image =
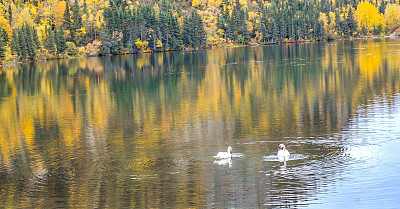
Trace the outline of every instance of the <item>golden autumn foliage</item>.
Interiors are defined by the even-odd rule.
[[[0,28],[2,28],[6,30],[10,39],[11,36],[11,28],[9,24],[7,19],[4,18],[4,16],[0,16]]]
[[[0,4],[0,27],[5,29],[10,37],[13,29],[21,27],[23,23],[27,23],[37,29],[39,39],[42,44],[41,48],[43,48],[45,39],[43,35],[46,27],[50,28],[55,26],[58,28],[63,26],[65,39],[72,39],[73,34],[77,40],[76,46],[85,46],[89,42],[96,40],[103,40],[101,35],[105,30],[104,10],[111,5],[109,0],[86,0],[87,7],[84,13],[83,10],[84,0],[77,0],[79,7],[79,13],[82,20],[82,25],[74,33],[64,26],[64,12],[66,8],[66,1],[62,0],[30,1],[17,2],[8,0]],[[265,9],[276,4],[271,1],[237,0],[192,0],[185,3],[187,7],[180,5],[174,5],[180,10],[174,10],[173,15],[178,19],[178,26],[182,35],[183,21],[184,17],[194,10],[201,16],[207,39],[205,42],[210,46],[218,46],[233,42],[239,42],[229,37],[229,30],[226,29],[229,21],[224,21],[225,27],[221,27],[218,23],[222,8],[226,9],[231,16],[233,11],[239,1],[241,7],[245,12],[245,18],[246,28],[250,35],[248,39],[247,44],[256,42],[261,43],[265,43],[265,35],[261,27],[263,23],[268,17],[263,19],[260,10],[262,4]],[[387,28],[389,32],[394,30],[400,26],[400,6],[396,4],[388,4],[386,8],[385,16],[379,13],[377,7],[368,1],[362,1],[357,6],[357,10],[354,14],[358,26],[357,30],[365,29],[367,35],[371,33],[377,34],[382,32]],[[335,18],[339,18],[341,23],[346,20],[349,9],[354,7],[351,3],[343,6],[331,5],[340,14],[336,17],[334,11],[326,12],[318,11],[315,15],[323,26],[324,34],[321,40],[328,37],[342,36],[343,31],[339,31]],[[160,2],[156,2],[152,0],[146,1],[126,0],[129,9],[134,9],[144,5],[149,5],[153,10],[156,21],[160,19],[159,13],[162,7]],[[148,39],[136,35],[129,44],[129,46],[135,45],[139,51],[152,51],[154,46],[152,43],[149,48]],[[164,37],[156,41],[156,48],[168,48]],[[316,29],[308,25],[307,30],[308,36],[296,39],[302,41],[309,38],[310,34],[315,33]],[[278,10],[283,11],[288,2],[283,2],[282,5],[276,6]],[[286,34],[282,41],[294,40]],[[12,17],[10,20],[8,15],[9,5],[12,11]],[[266,26],[266,31],[271,31],[273,26],[270,24]],[[113,36],[113,40],[121,40],[121,35]],[[69,1],[70,9],[73,9],[73,1]],[[317,7],[321,1],[316,1],[313,6]],[[11,54],[10,47],[8,44],[7,53]],[[136,37],[140,37],[142,39],[135,42]],[[127,47],[122,50],[128,53],[128,47]],[[134,49],[130,53],[134,53],[139,52]],[[361,34],[357,31],[351,35]],[[289,6],[287,9],[293,8],[293,6]],[[303,21],[300,17],[299,22]]]
[[[31,25],[33,25],[33,19],[30,12],[28,7],[25,7],[25,8],[21,10],[22,11],[18,14],[17,18],[16,25],[13,26],[18,28],[22,26],[24,24],[22,23],[27,23]]]
[[[335,17],[335,16],[334,12],[329,12],[328,16],[330,20],[330,24],[328,26],[328,31],[329,29],[332,33],[333,32],[335,27],[336,27],[335,20],[336,22]]]
[[[53,7],[53,12],[54,22],[58,28],[61,24],[62,24],[64,20],[63,18],[64,12],[66,8],[66,2],[64,1],[56,1]]]
[[[97,40],[95,40],[91,43],[88,43],[86,47],[85,46],[86,50],[86,53],[90,55],[91,54],[98,54],[100,50],[101,44],[101,42]]]
[[[208,35],[207,38],[207,45],[212,46],[219,46],[224,45],[226,44],[226,40],[220,36],[216,34],[214,35]]]
[[[200,1],[198,0],[193,0],[192,2],[192,6],[195,7],[199,6],[200,5]]]
[[[385,15],[385,19],[389,32],[391,32],[395,30],[400,27],[400,5],[396,4],[389,4],[386,6]]]
[[[77,29],[77,31],[80,35],[81,33],[83,37],[86,33],[86,28],[84,27],[79,28],[81,29]]]
[[[329,23],[327,15],[325,13],[321,12],[320,13],[319,21],[323,23],[323,26],[325,30],[329,30],[327,29],[329,28],[328,21]]]
[[[141,51],[145,51],[147,48],[149,43],[147,42],[149,41],[142,41],[138,38],[135,42],[136,47]]]
[[[243,9],[248,10],[248,4],[247,0],[239,0],[239,2],[241,5]]]
[[[355,13],[357,18],[358,18],[358,26],[362,29],[360,30],[365,29],[369,32],[371,32],[378,27],[382,27],[381,28],[382,31],[386,26],[383,15],[379,13],[377,8],[374,5],[367,1],[363,1],[358,4],[357,9]]]
[[[163,45],[160,39],[157,39],[156,47],[158,48],[162,48],[163,46]]]

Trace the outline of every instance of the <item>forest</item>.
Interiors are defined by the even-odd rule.
[[[127,0],[0,0],[0,63],[6,64],[22,61],[43,60],[69,57],[106,55],[194,49],[225,46],[271,44],[289,42],[318,41],[357,37],[388,35],[400,27],[400,5],[397,0],[381,1],[337,0],[289,0],[285,1],[275,0],[194,0],[186,1],[164,0],[159,1],[151,0],[132,1]]]

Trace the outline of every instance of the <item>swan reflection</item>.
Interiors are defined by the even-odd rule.
[[[226,158],[228,159],[223,159],[214,161],[214,164],[221,165],[229,165],[229,169],[230,168],[232,167],[232,158]]]

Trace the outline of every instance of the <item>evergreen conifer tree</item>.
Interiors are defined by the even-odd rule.
[[[76,30],[81,28],[82,27],[83,27],[82,21],[82,17],[80,12],[80,8],[77,0],[75,0],[73,5],[72,8],[72,18],[73,22],[72,27],[73,33],[71,31],[71,37],[74,33],[74,43],[76,43],[76,45],[80,45],[80,41],[76,36]]]
[[[9,4],[8,12],[9,14],[9,23],[11,27],[12,25],[12,21],[13,15],[12,11],[11,4]]]
[[[70,7],[68,3],[68,0],[66,0],[66,8],[64,12],[64,16],[63,18],[64,20],[63,24],[65,29],[69,31],[70,36],[68,40],[68,41],[76,43],[76,37],[75,32],[76,32],[74,27],[74,23],[72,22],[71,15]]]
[[[27,50],[28,56],[31,60],[35,59],[37,51],[36,44],[36,43],[33,37],[33,30],[31,26],[26,23],[23,26],[25,34],[25,42]]]
[[[17,31],[15,28],[12,32],[11,45],[10,44],[11,49],[11,53],[14,55],[18,55],[19,54],[19,50],[18,37]]]
[[[64,35],[64,30],[62,26],[61,26],[59,30],[58,29],[57,42],[58,40],[57,47],[57,52],[60,54],[64,53],[67,48],[65,36],[64,38],[65,33]]]
[[[34,27],[32,27],[33,36],[34,42],[36,46],[37,49],[40,49],[41,48],[41,44],[37,33],[37,29]]]
[[[192,41],[192,37],[190,19],[189,17],[184,17],[183,22],[183,27],[182,36],[183,42],[185,46],[193,46]]]
[[[46,27],[46,49],[47,49],[51,52],[56,52],[56,46],[55,39],[53,31],[49,28]]]
[[[80,8],[77,0],[75,0],[73,5],[72,8],[72,19],[74,23],[74,28],[77,29],[81,28],[83,26],[82,23],[82,18],[80,12]]]
[[[182,35],[183,42],[185,46],[196,47],[201,47],[205,45],[205,32],[202,20],[200,15],[195,11],[193,11],[190,16],[184,18],[183,28]]]
[[[323,40],[324,34],[323,23],[322,23],[319,21],[316,22],[315,31],[315,38],[318,40]]]
[[[336,29],[335,27],[338,36],[341,36],[342,32],[343,32],[341,26],[342,26],[342,22],[340,18],[339,11],[335,11],[335,23]]]
[[[349,32],[349,35],[354,35],[354,33],[355,33],[357,29],[357,25],[354,15],[353,8],[350,8],[349,12],[348,13],[347,18],[346,20]]]
[[[178,50],[182,48],[182,43],[181,32],[180,30],[178,21],[176,17],[171,15],[170,17],[171,35],[171,46],[173,49]]]
[[[380,5],[378,9],[379,11],[379,13],[384,14],[385,14],[386,6],[387,3],[384,1],[380,1]]]
[[[20,53],[18,55],[22,60],[28,57],[28,51],[26,43],[26,40],[25,35],[26,37],[25,27],[21,27],[18,31],[18,42],[19,50],[16,51]]]
[[[9,41],[7,32],[6,31],[4,28],[0,28],[0,60],[3,60],[4,59],[6,55],[5,56],[6,51],[6,47]]]
[[[193,11],[193,17],[194,21],[196,28],[195,26],[196,31],[195,32],[196,38],[196,42],[197,46],[201,46],[199,47],[205,46],[206,42],[206,34],[203,23],[201,16],[196,12],[198,11]]]
[[[87,6],[87,2],[88,1],[84,0],[83,5],[83,14],[87,14],[86,15],[87,18],[89,16]]]

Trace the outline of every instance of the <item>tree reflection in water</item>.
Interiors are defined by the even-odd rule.
[[[344,154],[346,141],[338,134],[360,108],[366,108],[379,95],[392,96],[399,92],[399,60],[395,45],[397,40],[370,40],[364,41],[283,45],[275,46],[217,49],[192,52],[176,52],[60,60],[16,65],[0,71],[0,202],[2,207],[120,207],[124,208],[141,207],[161,208],[166,207],[186,208],[191,207],[256,207],[305,204],[326,186],[340,180],[349,160]],[[263,156],[273,155],[279,143],[284,143],[297,153],[308,157],[288,162],[285,168],[280,168],[280,163],[263,160]],[[244,156],[234,159],[223,166],[213,164],[212,154],[228,145],[235,145]]]

